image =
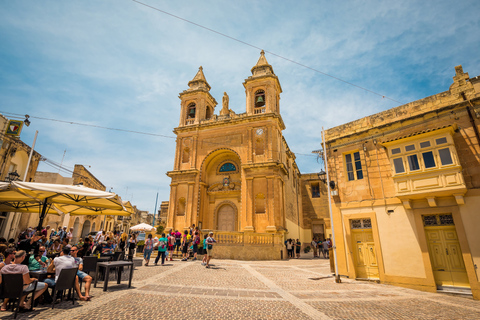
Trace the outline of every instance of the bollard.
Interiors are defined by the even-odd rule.
[[[283,250],[280,250],[281,260],[283,260]]]

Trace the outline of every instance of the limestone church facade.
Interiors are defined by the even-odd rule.
[[[312,210],[304,213],[302,209],[302,191],[305,185],[295,161],[295,156],[290,150],[282,134],[285,126],[280,113],[280,96],[282,89],[278,79],[262,51],[258,62],[251,70],[252,75],[243,82],[246,94],[246,113],[237,114],[229,108],[228,94],[224,94],[219,115],[215,114],[217,102],[209,92],[211,88],[206,79],[201,66],[196,76],[188,83],[189,88],[178,95],[181,101],[180,124],[173,130],[177,136],[174,169],[166,174],[172,179],[166,226],[167,231],[173,229],[182,231],[195,223],[204,233],[214,229],[219,245],[230,245],[221,250],[226,257],[250,259],[249,253],[255,252],[257,258],[279,259],[284,246],[284,238],[301,238],[301,242],[312,241],[312,223],[320,223],[324,234],[329,225],[326,221],[325,210]],[[248,244],[255,245],[255,248],[242,249]],[[313,179],[318,190],[318,176]]]

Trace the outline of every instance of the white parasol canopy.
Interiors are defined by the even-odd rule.
[[[135,231],[151,231],[155,229],[154,227],[145,223],[142,223],[131,227],[130,230]]]

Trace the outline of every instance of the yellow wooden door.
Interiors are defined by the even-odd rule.
[[[462,254],[458,240],[457,234],[454,226],[437,226],[433,227],[427,227],[425,228],[432,268],[437,286],[445,286],[470,287],[464,263]]]
[[[371,229],[353,229],[352,232],[352,247],[354,250],[354,259],[356,274],[356,278],[373,279],[379,279],[378,265],[373,234]]]

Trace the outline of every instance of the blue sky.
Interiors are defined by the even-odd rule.
[[[259,51],[128,0],[40,1],[0,1],[0,111],[152,133],[173,137],[172,129],[178,125],[180,105],[178,97],[202,65],[213,96],[220,102],[225,90],[230,96],[230,108],[238,113],[245,112],[245,93],[242,84],[259,58]],[[249,43],[404,103],[448,90],[454,75],[454,66],[461,65],[473,77],[480,74],[480,1],[283,1],[170,1],[142,0],[147,4]],[[164,174],[173,168],[175,139],[114,131],[36,119],[32,119],[32,126],[24,128],[21,139],[31,146],[35,130],[39,131],[36,150],[48,159],[60,163],[65,150],[64,166],[73,170],[74,164],[83,164],[110,189],[144,210],[154,211],[156,192],[160,201],[169,199],[169,178]],[[310,152],[320,147],[322,126],[328,128],[394,107],[399,104],[268,54],[267,58],[280,80],[283,91],[280,104],[282,116],[287,128],[284,133],[291,150],[297,154],[297,163],[303,173],[320,171],[321,166]],[[54,168],[41,164],[38,170],[56,172]]]

